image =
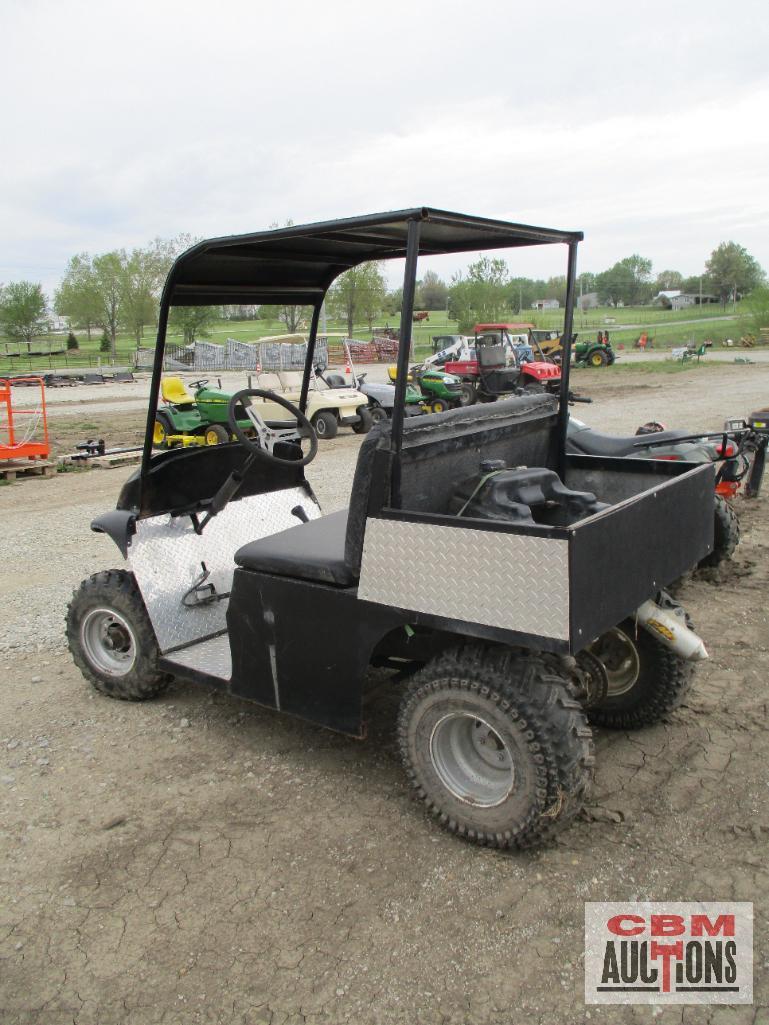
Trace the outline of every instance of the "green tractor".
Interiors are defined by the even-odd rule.
[[[216,445],[232,441],[232,436],[227,423],[227,417],[230,394],[218,389],[207,387],[208,381],[204,379],[192,382],[191,387],[195,389],[194,395],[188,392],[180,377],[164,377],[161,383],[161,392],[164,408],[157,410],[153,435],[153,445],[159,449],[175,445]],[[238,418],[239,425],[245,430],[253,430],[253,425],[243,410],[243,418]]]
[[[596,339],[580,339],[576,333],[572,337],[572,352],[575,366],[598,368],[612,365],[617,358],[610,341],[609,332],[599,330]],[[562,341],[559,331],[539,329],[530,329],[529,334],[530,344],[539,349],[545,358],[557,363],[561,363]]]

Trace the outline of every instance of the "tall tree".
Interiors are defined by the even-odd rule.
[[[169,320],[170,325],[176,330],[182,333],[185,345],[194,344],[197,338],[204,338],[211,336],[210,326],[217,320],[219,310],[215,307],[207,306],[176,306],[171,309]]]
[[[388,290],[385,295],[383,303],[383,311],[386,315],[391,316],[399,315],[401,310],[402,304],[403,292],[402,287],[398,287],[392,290]]]
[[[468,266],[465,277],[460,272],[454,275],[449,291],[449,314],[452,319],[458,321],[460,331],[470,331],[476,321],[490,322],[499,320],[511,307],[513,298],[507,263],[502,259],[483,256]]]
[[[657,274],[654,285],[657,294],[662,291],[677,290],[683,290],[684,278],[680,272],[673,270],[665,270]]]
[[[417,299],[416,304],[419,309],[426,310],[445,310],[448,296],[448,286],[434,270],[427,270],[417,286]]]
[[[172,259],[165,244],[158,240],[145,249],[134,249],[129,256],[122,255],[120,288],[121,316],[122,324],[133,333],[137,348],[141,342],[145,326],[156,323],[160,291]]]
[[[750,294],[741,304],[741,318],[743,329],[751,333],[757,334],[762,330],[769,329],[769,287],[762,285],[752,290]]]
[[[294,305],[286,305],[278,308],[278,319],[285,324],[287,332],[291,334],[299,331],[306,316],[308,311],[306,307]]]
[[[123,299],[124,265],[127,258],[124,251],[114,251],[94,257],[92,261],[93,286],[98,300],[98,313],[97,322],[108,335],[110,346],[110,353],[113,359],[116,357],[116,337],[121,320]]]
[[[86,252],[71,257],[62,280],[54,298],[54,308],[57,314],[67,317],[73,326],[85,328],[90,341],[92,327],[99,322],[100,304],[92,269],[90,256]]]
[[[385,302],[386,284],[378,262],[370,262],[350,269],[340,276],[329,292],[328,297],[328,305],[333,314],[345,320],[348,336],[352,336],[357,318],[361,317],[367,321],[370,330],[377,315],[383,308]]]
[[[0,324],[6,334],[10,337],[23,340],[29,348],[34,335],[42,332],[45,328],[44,318],[47,308],[47,303],[41,285],[26,281],[10,283],[0,290]]]
[[[733,295],[736,300],[738,293],[746,293],[760,285],[765,279],[764,271],[755,258],[750,255],[745,248],[732,241],[720,244],[712,253],[706,264],[706,273],[710,287],[719,295],[723,304]]]
[[[287,333],[292,334],[300,330],[303,321],[306,317],[308,312],[306,307],[294,305],[282,305],[277,308],[277,319],[286,326]],[[267,225],[270,230],[278,229],[281,225],[276,220]],[[292,218],[288,218],[284,223],[283,227],[291,227],[295,224]],[[274,319],[271,313],[268,318],[265,314],[265,319]]]
[[[615,305],[639,305],[650,298],[651,290],[651,260],[644,258],[636,253],[619,261],[611,268],[597,275],[596,283],[600,301]]]

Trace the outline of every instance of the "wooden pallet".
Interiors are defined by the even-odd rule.
[[[0,479],[11,482],[16,480],[17,476],[41,476],[48,478],[56,475],[57,467],[54,462],[38,460],[24,462],[9,460],[0,462]]]

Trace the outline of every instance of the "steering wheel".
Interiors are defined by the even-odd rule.
[[[276,393],[258,389],[243,389],[234,394],[230,400],[228,408],[228,425],[235,436],[244,446],[265,460],[281,465],[301,467],[311,462],[317,453],[318,443],[315,431],[307,417],[295,405]],[[255,405],[246,400],[254,397],[258,397],[276,403],[286,409],[297,421],[297,426],[286,429],[275,429],[268,426]],[[310,438],[310,448],[308,452],[299,460],[274,455],[273,449],[277,441],[296,441],[304,437]],[[236,409],[239,402],[243,406],[247,417],[252,423],[256,437],[249,437],[237,421]]]
[[[195,389],[201,389],[207,384],[209,379],[199,379],[201,380],[194,381],[190,383],[190,386]]]

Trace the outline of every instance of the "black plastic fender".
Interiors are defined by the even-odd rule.
[[[107,534],[116,544],[124,558],[126,558],[131,537],[136,533],[136,514],[131,511],[115,509],[102,514],[91,522],[91,528],[94,532]]]

